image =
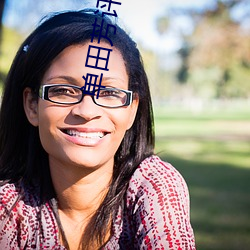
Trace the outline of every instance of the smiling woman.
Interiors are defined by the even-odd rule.
[[[152,108],[148,82],[136,44],[130,38],[118,25],[108,18],[88,10],[59,13],[44,20],[38,27],[24,42],[16,56],[6,82],[0,116],[0,249],[167,249],[195,249],[194,238],[189,216],[189,196],[187,186],[181,175],[168,163],[163,162],[153,154],[154,141]],[[89,67],[85,63],[90,44],[111,50],[107,71]],[[96,41],[90,42],[95,18],[98,22],[105,21],[104,28],[114,24],[117,30],[115,35],[108,30],[104,30],[113,43],[113,47],[103,38],[100,43]],[[86,92],[86,78],[88,74],[99,76],[102,86],[91,93]]]

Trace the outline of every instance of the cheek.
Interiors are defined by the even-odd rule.
[[[62,117],[61,110],[55,110],[52,108],[45,107],[41,106],[41,107],[39,110],[39,126],[38,124],[40,139],[42,144],[45,149],[45,151],[47,147],[53,144],[53,138],[57,137],[56,136],[56,124],[58,124],[58,122]]]
[[[133,122],[133,115],[131,111],[131,109],[125,109],[117,112],[112,116],[114,117],[113,122],[115,124],[116,130],[124,134],[125,134],[126,130],[128,130],[131,126]]]

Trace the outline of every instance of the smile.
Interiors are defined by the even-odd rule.
[[[64,130],[63,132],[73,137],[89,138],[91,139],[102,138],[108,133],[100,132],[81,132],[74,130]]]

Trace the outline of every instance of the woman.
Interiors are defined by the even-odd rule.
[[[40,25],[24,42],[18,52],[8,75],[2,102],[0,117],[0,175],[1,179],[0,196],[0,249],[7,249],[195,249],[193,232],[190,224],[188,191],[185,182],[181,176],[170,164],[163,162],[153,154],[154,138],[152,109],[148,82],[136,44],[131,39],[119,26],[107,17],[103,17],[88,10],[59,13],[43,21]],[[90,45],[103,48],[110,52],[107,71],[86,65]],[[86,91],[87,74],[101,78],[101,87],[95,89],[95,94]],[[112,42],[105,38],[91,40],[95,18],[98,24],[104,20],[103,31]],[[114,25],[116,30],[109,28],[107,24]]]

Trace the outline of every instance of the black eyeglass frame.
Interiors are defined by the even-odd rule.
[[[46,85],[41,85],[39,89],[39,94],[38,94],[41,99],[49,101],[53,103],[65,105],[72,105],[80,103],[83,99],[85,95],[90,95],[92,98],[93,102],[97,105],[102,107],[113,108],[117,108],[131,105],[131,104],[133,100],[133,91],[129,90],[125,90],[117,88],[111,87],[106,87],[104,88],[102,87],[95,90],[95,94],[98,90],[118,90],[123,92],[126,94],[127,98],[125,103],[121,105],[113,107],[112,106],[104,105],[97,103],[95,98],[96,96],[97,95],[84,94],[84,89],[81,87],[73,85],[65,84],[44,84]],[[82,94],[81,98],[78,101],[74,102],[60,102],[54,101],[49,98],[49,90],[51,87],[55,87],[56,86],[60,86],[71,87],[76,89],[81,90]]]

